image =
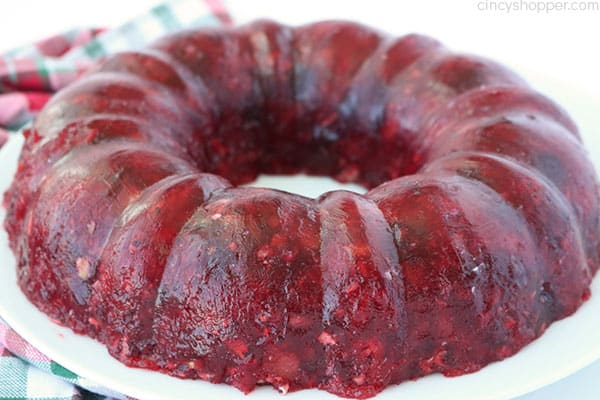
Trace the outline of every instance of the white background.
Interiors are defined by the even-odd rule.
[[[600,159],[600,132],[595,132],[600,126],[600,93],[600,11],[481,11],[480,8],[493,7],[492,1],[384,1],[380,0],[352,1],[304,0],[300,1],[268,0],[229,0],[229,4],[237,21],[246,21],[261,17],[267,17],[294,24],[326,18],[337,18],[358,20],[396,34],[419,32],[436,37],[452,48],[491,57],[517,70],[535,86],[563,104],[587,130],[594,129],[587,142],[597,166]],[[0,52],[69,28],[95,26],[108,27],[117,25],[142,12],[161,0],[103,0],[99,1],[37,0],[0,0]],[[600,400],[600,361],[578,373],[555,384],[523,397],[518,400],[553,400],[563,399]],[[573,99],[566,88],[583,95]],[[553,95],[554,88],[561,88],[559,95]],[[595,4],[600,10],[600,0]],[[517,0],[523,6],[524,0]],[[546,8],[550,5],[544,1]]]

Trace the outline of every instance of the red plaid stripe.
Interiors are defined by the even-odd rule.
[[[51,363],[50,359],[30,344],[23,339],[4,323],[0,323],[0,341],[4,346],[6,350],[20,358],[34,362],[44,362]]]
[[[59,57],[63,55],[68,51],[73,48],[81,46],[88,42],[105,30],[97,27],[92,29],[85,29],[78,31],[71,32],[71,34],[66,34],[56,35],[35,43],[34,45],[41,54],[48,57]]]

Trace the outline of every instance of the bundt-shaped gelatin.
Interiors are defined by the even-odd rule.
[[[527,86],[518,76],[489,60],[450,52],[434,39],[416,35],[394,38],[350,22],[323,22],[296,28],[263,21],[234,29],[207,29],[175,33],[143,51],[116,54],[51,100],[28,133],[16,178],[4,201],[9,209],[6,225],[18,263],[19,284],[30,300],[56,321],[105,343],[112,355],[128,365],[159,370],[176,376],[228,383],[246,392],[266,382],[284,391],[316,387],[345,397],[370,397],[391,384],[437,372],[450,376],[472,372],[513,354],[543,333],[550,323],[573,313],[590,294],[589,285],[599,265],[600,209],[597,180],[573,122],[562,109]],[[358,182],[372,189],[364,195],[338,190],[313,199],[275,190],[235,186],[252,180],[260,173],[287,174],[300,172],[331,176],[343,182]]]

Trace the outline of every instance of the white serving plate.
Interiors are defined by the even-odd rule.
[[[433,375],[389,388],[378,395],[375,400],[435,400],[505,400],[524,394],[554,382],[600,359],[600,274],[592,284],[592,297],[573,316],[552,324],[545,334],[511,358],[490,365],[475,373],[455,378],[446,378],[440,375]],[[158,399],[189,400],[205,399],[212,400],[279,400],[281,395],[268,386],[259,388],[247,396],[232,387],[199,381],[182,380],[150,371],[128,368],[109,356],[104,346],[91,339],[72,333],[69,329],[56,325],[29,303],[16,284],[15,259],[9,248],[5,231],[0,228],[0,315],[24,338],[54,360],[76,373],[111,389],[139,399],[150,400]],[[564,95],[555,97],[572,112],[582,128],[584,138],[597,169],[600,164],[600,137],[591,134],[596,123],[596,111],[593,106],[599,102],[588,95],[568,90],[553,81],[546,86],[557,90]],[[290,178],[263,178],[254,185],[278,188],[315,197],[325,191],[341,187],[361,192],[360,187],[341,185],[325,178],[300,177]],[[13,137],[0,152],[0,193],[4,192],[11,182],[23,141],[21,137]],[[339,398],[325,392],[314,390],[306,390],[286,395],[285,400],[338,400]],[[0,206],[0,221],[4,220],[5,210]],[[564,99],[577,99],[570,104]]]

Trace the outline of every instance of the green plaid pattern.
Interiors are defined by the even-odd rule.
[[[89,29],[81,31],[69,31],[62,35],[28,46],[10,51],[0,56],[0,147],[6,141],[9,131],[17,130],[32,118],[54,92],[68,85],[106,55],[121,51],[138,49],[166,34],[180,29],[198,26],[218,26],[231,23],[230,18],[219,0],[173,0],[155,7],[148,12],[121,26],[108,31]]]
[[[63,399],[67,400],[80,399],[126,399],[123,395],[102,387],[70,371],[53,361],[33,347],[9,327],[6,322],[0,319],[0,399]]]

